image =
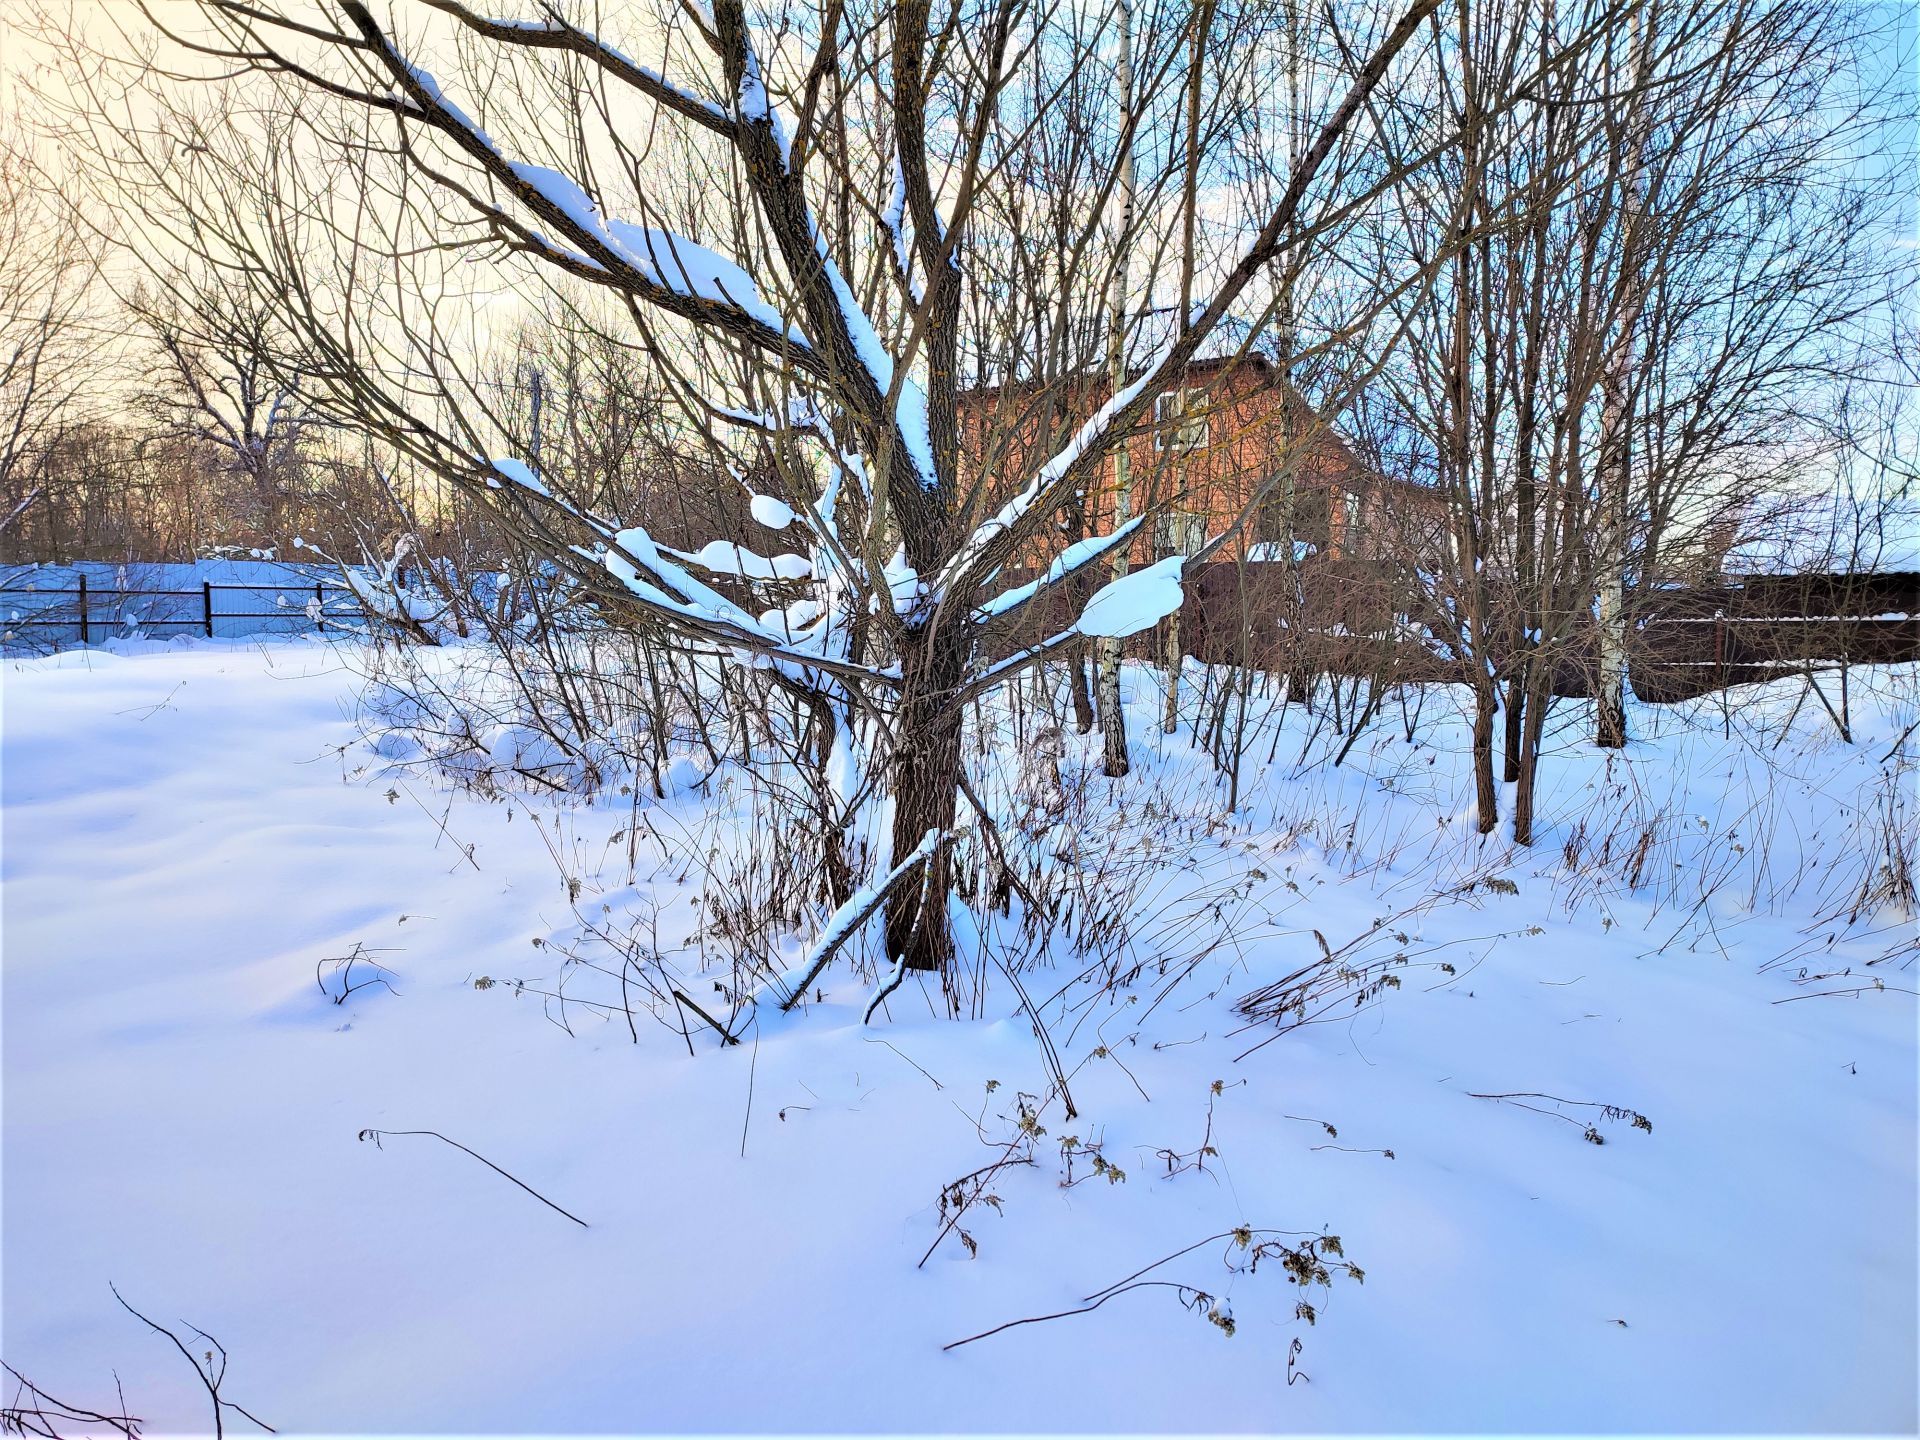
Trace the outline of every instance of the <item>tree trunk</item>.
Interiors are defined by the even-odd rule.
[[[846,835],[835,812],[837,797],[827,777],[833,762],[833,754],[840,720],[831,704],[818,694],[809,698],[811,758],[819,773],[815,794],[826,802],[820,808],[824,879],[828,903],[835,909],[847,903],[856,889],[854,870],[846,851]],[[657,695],[658,683],[650,654],[647,660],[649,675]],[[655,711],[664,710],[664,705],[656,698]]]
[[[1179,323],[1183,331],[1191,324],[1195,270],[1199,164],[1199,111],[1205,60],[1216,0],[1203,0],[1193,15],[1188,78],[1188,97],[1182,243],[1180,253],[1180,282]],[[1180,611],[1176,608],[1166,624],[1164,657],[1165,683],[1161,731],[1170,736],[1177,732],[1184,653]],[[1187,477],[1184,458],[1177,473],[1176,493],[1185,493]],[[1185,553],[1192,554],[1192,537],[1182,534],[1178,539]],[[1182,391],[1183,415],[1188,402]]]
[[[1472,757],[1476,794],[1477,826],[1480,834],[1490,833],[1498,824],[1498,791],[1494,776],[1493,756],[1494,716],[1497,706],[1497,681],[1486,671],[1484,658],[1478,662],[1479,674],[1475,686],[1476,704],[1472,735]]]
[[[1512,637],[1513,650],[1509,663],[1509,678],[1505,687],[1504,761],[1503,778],[1505,783],[1516,783],[1520,778],[1523,744],[1523,717],[1526,698],[1526,678],[1529,670],[1524,653],[1525,640],[1523,635],[1517,633]]]
[[[1531,846],[1534,839],[1534,821],[1540,744],[1544,728],[1545,715],[1550,699],[1550,684],[1544,666],[1538,666],[1530,677],[1525,703],[1525,722],[1523,727],[1519,770],[1514,799],[1513,833],[1516,844]]]
[[[1116,192],[1119,209],[1116,266],[1108,294],[1109,310],[1108,352],[1110,395],[1117,395],[1125,383],[1125,307],[1135,210],[1134,167],[1130,135],[1119,163]],[[1120,690],[1121,642],[1115,638],[1097,641],[1096,675],[1098,717],[1103,737],[1103,774],[1114,779],[1129,773],[1130,763]],[[1115,73],[1122,126],[1132,124],[1133,78],[1131,49],[1132,9],[1128,0],[1119,5],[1119,31]],[[1130,519],[1131,493],[1129,442],[1123,437],[1114,453],[1115,527]],[[1117,581],[1128,569],[1128,546],[1120,546],[1110,572]]]
[[[1610,565],[1609,574],[1603,579],[1600,604],[1597,699],[1595,743],[1600,748],[1622,749],[1627,743],[1627,726],[1624,701],[1626,658],[1626,629],[1624,585],[1619,572]]]
[[[1628,740],[1624,698],[1627,663],[1626,573],[1629,560],[1629,524],[1633,511],[1630,489],[1632,481],[1631,431],[1634,415],[1635,330],[1646,299],[1645,279],[1637,269],[1641,212],[1641,152],[1643,141],[1641,103],[1637,91],[1625,121],[1626,172],[1622,182],[1622,289],[1618,338],[1604,375],[1599,477],[1605,569],[1600,581],[1596,745],[1602,748],[1623,748]],[[1637,72],[1646,70],[1646,31],[1637,11],[1631,24]]]
[[[1103,738],[1103,773],[1110,778],[1124,777],[1131,770],[1120,684],[1123,643],[1115,638],[1096,641],[1097,655],[1098,718]],[[1115,524],[1125,523],[1132,502],[1126,442],[1122,442],[1114,456],[1116,479]],[[1113,578],[1118,579],[1127,573],[1126,547],[1122,546],[1112,568]]]
[[[1089,662],[1084,647],[1076,647],[1070,652],[1067,664],[1067,673],[1076,732],[1087,735],[1095,726],[1096,711],[1089,679]]]
[[[1165,678],[1164,703],[1161,724],[1162,733],[1170,735],[1175,734],[1178,728],[1181,677],[1183,669],[1184,643],[1181,632],[1180,615],[1177,609],[1166,623],[1164,658]]]
[[[1599,469],[1602,545],[1599,597],[1595,746],[1617,750],[1628,742],[1624,697],[1627,661],[1627,626],[1625,572],[1627,566],[1630,469],[1628,430],[1631,420],[1626,368],[1630,361],[1623,359],[1609,366],[1603,385],[1602,435],[1600,445]]]
[[[954,826],[961,772],[961,711],[947,709],[949,700],[964,680],[966,656],[964,638],[948,632],[928,639],[916,635],[902,653],[903,688],[896,718],[896,746],[891,761],[895,808],[891,851],[895,858],[907,855],[935,828],[950,836]],[[947,912],[950,885],[949,844],[942,842],[914,883],[903,884],[890,895],[884,916],[888,958],[920,971],[944,971],[952,960],[953,948]]]

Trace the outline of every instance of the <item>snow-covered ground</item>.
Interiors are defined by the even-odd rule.
[[[125,1402],[153,1433],[207,1429],[207,1397],[180,1352],[118,1305],[217,1337],[231,1356],[222,1393],[281,1431],[1913,1431],[1916,1414],[1916,982],[1911,916],[1846,908],[1876,826],[1912,824],[1911,778],[1881,759],[1914,716],[1914,675],[1882,673],[1845,746],[1810,701],[1777,751],[1743,722],[1792,709],[1794,692],[1742,693],[1727,736],[1717,705],[1634,717],[1653,737],[1609,763],[1566,735],[1548,764],[1547,831],[1532,854],[1466,838],[1460,732],[1430,696],[1420,741],[1385,722],[1339,768],[1294,765],[1311,724],[1296,711],[1236,817],[1186,741],[1140,730],[1138,773],[1111,791],[1073,736],[1063,766],[1100,830],[1148,849],[1131,985],[1074,988],[1064,967],[1025,972],[1079,1111],[1048,1100],[1020,1144],[1020,1105],[1048,1092],[1040,1048],[1009,983],[988,985],[982,1019],[946,1020],[910,981],[871,1027],[859,1023],[872,984],[836,964],[804,1012],[761,1011],[738,1047],[603,1007],[619,986],[561,960],[584,914],[655,916],[663,951],[691,933],[705,836],[724,833],[739,796],[720,780],[647,804],[480,798],[369,750],[356,715],[352,657],[320,644],[138,643],[6,664],[4,704],[4,1287],[0,1357],[49,1393],[100,1410]],[[1399,982],[1284,1035],[1233,1003],[1320,956],[1324,946]],[[1273,1257],[1249,1274],[1238,1228],[1337,1235],[1353,1275],[1298,1291]],[[1192,1288],[1133,1288],[1095,1309],[941,1349],[1011,1320],[1060,1313],[1213,1235],[1145,1276]],[[1005,1166],[943,1237],[942,1192],[1008,1153],[1035,1163]],[[456,1140],[586,1223],[583,1228],[471,1156],[419,1130]],[[1638,886],[1627,887],[1622,848],[1646,834]],[[697,946],[677,957],[696,1001]]]

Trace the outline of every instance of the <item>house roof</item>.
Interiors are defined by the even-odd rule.
[[[1039,394],[1052,390],[1070,392],[1084,388],[1097,391],[1109,385],[1109,377],[1105,365],[1096,365],[1058,376],[990,383],[961,389],[957,398],[962,402],[1006,395],[1017,396]],[[1273,358],[1260,350],[1243,353],[1196,358],[1183,367],[1179,378],[1189,382],[1198,377],[1214,376],[1241,367],[1278,379],[1282,373]],[[1132,365],[1126,372],[1127,384],[1137,380],[1148,370],[1146,365]],[[1296,388],[1293,393],[1301,405],[1312,409]]]

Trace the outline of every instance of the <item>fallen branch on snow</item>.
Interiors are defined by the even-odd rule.
[[[415,1130],[391,1132],[366,1127],[357,1134],[360,1141],[373,1140],[377,1148],[383,1148],[382,1139],[389,1136],[430,1136],[466,1153],[509,1180],[543,1203],[583,1228],[589,1228],[588,1223],[559,1206],[508,1172],[462,1144],[432,1130]]]

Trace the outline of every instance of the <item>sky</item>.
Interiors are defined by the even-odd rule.
[[[1894,0],[1878,0],[1865,11],[1877,38],[1866,68],[1867,81],[1889,83],[1906,112],[1916,117],[1909,134],[1892,136],[1887,153],[1862,162],[1877,167],[1894,164],[1905,170],[1907,203],[1899,210],[1888,244],[1912,252],[1920,265],[1920,110],[1920,7]],[[29,0],[0,0],[0,115],[34,119],[25,109],[29,97],[20,77],[32,72],[38,85],[59,91],[58,69],[49,69],[49,51],[33,40]],[[74,10],[83,22],[123,17],[132,9],[131,0],[80,0]],[[173,12],[190,26],[197,7],[191,0],[156,0],[162,15]],[[503,14],[534,14],[533,0],[502,0],[493,8]],[[1920,453],[1920,435],[1910,436],[1909,453]],[[1920,332],[1920,311],[1910,311],[1909,319]],[[1920,296],[1909,296],[1909,307],[1920,306]],[[429,51],[419,58],[431,65],[435,58]],[[496,323],[506,313],[496,309]],[[116,338],[103,330],[102,339]]]

